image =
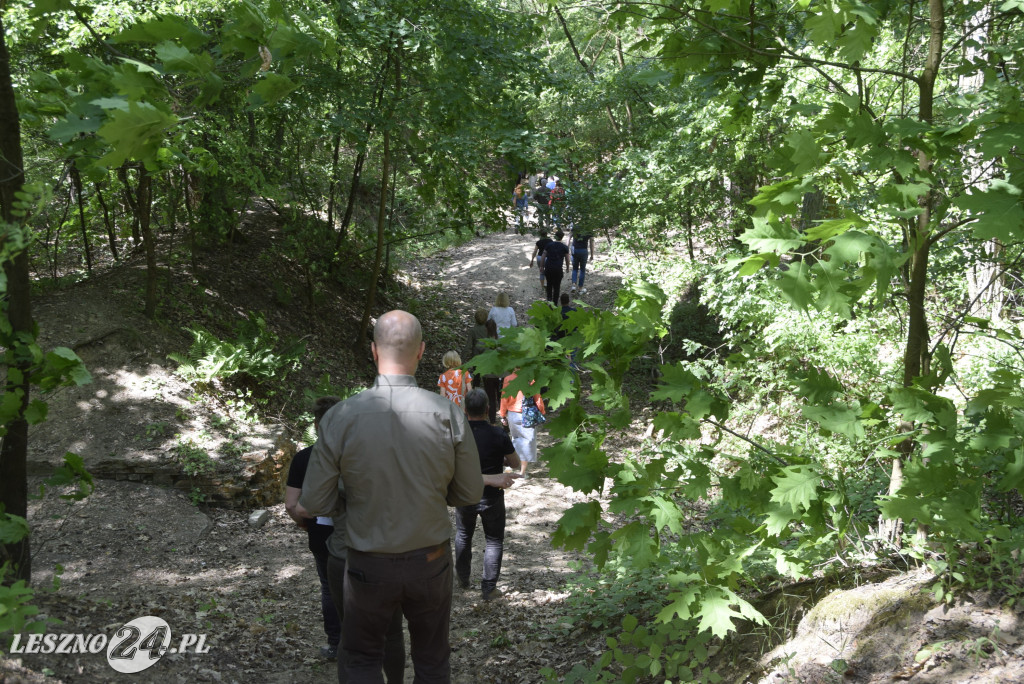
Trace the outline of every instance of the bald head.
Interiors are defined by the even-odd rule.
[[[381,315],[374,328],[374,338],[373,349],[374,357],[378,364],[378,372],[382,374],[414,374],[424,349],[421,326],[417,318],[408,312],[398,310],[394,310]]]

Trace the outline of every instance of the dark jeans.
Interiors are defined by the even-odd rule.
[[[547,282],[546,291],[547,289],[547,299],[551,302],[557,304],[560,296],[560,292],[561,282],[563,278],[563,272],[560,262],[558,270],[546,269],[545,274]]]
[[[402,615],[400,610],[395,610],[387,627],[385,638],[382,668],[388,684],[402,684],[404,677],[405,658],[404,635],[402,628]],[[333,556],[328,557],[327,574],[332,594],[336,598],[335,607],[337,614],[343,616],[344,580],[346,573],[346,561]],[[343,648],[338,651],[337,670],[339,684],[346,684],[350,681],[346,667],[348,659]]]
[[[572,271],[571,280],[573,284],[577,284],[582,289],[584,285],[585,271],[589,253],[587,249],[577,249],[573,251],[572,266]]]
[[[500,399],[501,378],[495,375],[485,375],[483,381],[485,391],[488,397],[489,404],[488,411],[488,418],[491,423],[495,423]]]
[[[340,640],[341,632],[341,622],[333,602],[329,584],[327,567],[329,554],[326,545],[326,540],[333,531],[333,527],[319,524],[311,524],[308,529],[309,547],[314,556],[321,587],[321,606],[325,633],[329,646],[337,646]]]
[[[410,647],[416,684],[449,684],[451,680],[449,626],[452,597],[452,577],[451,544],[447,541],[440,545],[396,554],[363,553],[349,548],[344,585],[345,601],[342,644],[345,651],[349,681],[353,684],[383,684],[381,667],[385,657],[385,636],[396,610],[400,609],[407,620],[411,643]]]
[[[459,578],[468,582],[470,575],[472,552],[472,542],[478,515],[481,521],[485,537],[485,546],[481,590],[486,593],[494,589],[499,578],[503,555],[503,543],[506,521],[506,514],[503,491],[499,490],[496,494],[485,498],[475,505],[456,508],[455,569]]]

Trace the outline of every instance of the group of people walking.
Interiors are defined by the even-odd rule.
[[[374,386],[346,400],[324,396],[314,406],[315,444],[299,452],[293,460],[286,486],[286,512],[307,532],[321,586],[321,607],[327,643],[321,655],[337,660],[338,682],[402,683],[405,664],[404,619],[407,623],[416,682],[451,682],[449,626],[454,580],[465,589],[471,586],[472,542],[478,518],[482,523],[485,545],[480,591],[485,602],[498,597],[506,519],[504,492],[516,479],[529,478],[529,466],[537,460],[536,421],[543,421],[546,410],[542,393],[508,392],[518,369],[504,376],[471,373],[456,350],[445,352],[436,394],[417,387],[415,373],[425,349],[419,320],[405,311],[390,311],[376,322],[371,350],[378,373]],[[563,319],[572,309],[568,296],[560,292],[564,273],[572,272],[572,291],[583,293],[587,261],[593,257],[593,237],[572,226],[570,245],[564,244],[565,190],[559,179],[551,178],[530,190],[517,185],[514,201],[522,222],[531,199],[538,204],[538,240],[529,266],[536,261],[547,300],[562,305]],[[488,339],[497,339],[520,325],[507,293],[500,293],[491,309],[478,308],[466,347],[469,358],[485,352]],[[457,507],[453,564],[448,506]],[[555,228],[554,240],[547,237],[548,224]]]

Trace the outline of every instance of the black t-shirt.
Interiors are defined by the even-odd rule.
[[[299,489],[302,488],[312,450],[312,446],[303,449],[296,453],[290,466],[286,482],[287,486]],[[314,526],[327,527],[333,530],[333,526],[318,525],[315,518],[306,519],[308,524],[307,529],[312,536]]]
[[[572,241],[574,249],[589,249],[589,242],[592,236],[585,234],[579,235],[574,235]]]
[[[470,420],[469,423],[478,449],[481,468],[481,473],[485,475],[503,473],[505,464],[505,456],[515,451],[510,438],[502,429],[483,420]],[[484,489],[483,498],[488,498],[503,491],[498,488],[487,485]]]
[[[545,270],[562,270],[562,262],[569,251],[568,247],[564,243],[553,241],[545,248],[546,259],[545,264]]]
[[[533,195],[536,201],[545,205],[547,205],[550,198],[550,190],[545,186],[541,185],[534,189]]]
[[[536,241],[537,253],[539,255],[543,254],[546,248],[552,241],[552,238],[544,237]]]
[[[576,308],[570,305],[561,306],[561,315],[562,321],[553,332],[551,336],[551,340],[559,340],[565,337],[568,334],[564,328],[564,321],[568,318],[569,314],[576,311]]]

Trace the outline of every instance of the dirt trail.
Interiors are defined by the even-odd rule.
[[[270,508],[270,521],[260,528],[247,524],[248,511],[194,508],[184,493],[144,483],[97,479],[95,493],[85,501],[69,504],[52,495],[31,505],[36,588],[51,585],[56,567],[63,567],[60,590],[36,597],[43,614],[63,621],[49,632],[113,635],[120,625],[143,615],[157,615],[168,621],[175,642],[184,633],[206,633],[209,653],[164,655],[154,666],[129,678],[139,682],[335,682],[333,665],[318,658],[317,649],[324,641],[319,613],[319,585],[304,534],[293,525],[280,504]],[[452,616],[453,672],[455,682],[539,682],[541,666],[562,669],[571,645],[536,640],[537,627],[564,623],[563,586],[575,557],[550,547],[550,539],[560,514],[580,496],[547,478],[543,461],[528,480],[517,483],[507,494],[508,524],[501,582],[506,598],[485,604],[476,591],[456,589]],[[485,237],[406,267],[404,276],[424,293],[418,313],[423,320],[446,318],[435,308],[457,309],[463,329],[448,331],[450,340],[463,339],[475,308],[490,306],[499,291],[509,292],[521,324],[528,324],[526,309],[542,295],[536,268],[527,268],[535,238],[510,232]],[[58,403],[49,420],[71,439],[88,442],[78,448],[100,450],[112,458],[153,430],[154,418],[146,413],[153,396],[179,384],[161,353],[138,354],[135,339],[122,352],[113,339],[104,352],[108,375],[144,378],[145,391],[134,392],[123,382],[122,412],[103,412],[81,397]],[[89,682],[108,682],[114,675],[103,653],[28,655],[0,661],[0,681],[44,681]],[[75,291],[75,309],[41,303],[41,329],[63,328],[88,336],[87,325],[77,326],[74,311],[88,311],[87,300],[117,301],[108,290],[98,286]],[[600,261],[588,277],[587,304],[606,307],[620,282]],[[479,580],[484,536],[479,530],[474,540],[474,582]],[[421,367],[420,386],[431,387],[437,376],[432,369]],[[86,391],[103,398],[111,389],[98,382]],[[65,448],[44,439],[47,452]],[[549,438],[540,435],[541,451]]]

